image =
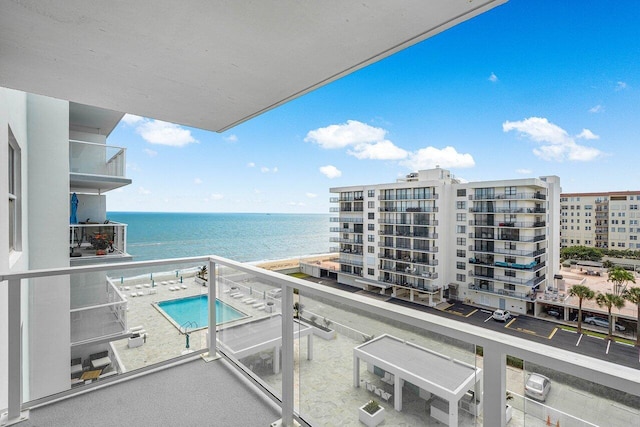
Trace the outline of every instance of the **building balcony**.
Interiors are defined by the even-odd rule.
[[[438,207],[433,206],[431,207],[404,207],[406,208],[391,206],[386,207],[381,207],[377,210],[380,212],[388,212],[411,213],[417,213],[421,212],[432,213],[438,212]]]
[[[492,287],[482,286],[476,283],[471,283],[467,285],[469,289],[474,291],[498,295],[505,297],[513,298],[526,301],[535,301],[535,292],[526,293],[509,290],[501,289],[496,289]]]
[[[73,140],[69,140],[69,149],[70,192],[102,193],[131,184],[131,179],[126,178],[126,149],[122,147],[108,146],[109,145]]]
[[[519,213],[524,214],[531,214],[546,213],[546,208],[526,208],[494,207],[472,207],[468,209],[470,213],[508,213],[515,214]]]
[[[536,192],[529,192],[525,193],[502,193],[490,195],[483,195],[479,196],[473,195],[469,195],[469,200],[524,200],[528,199],[535,200],[546,200],[546,195]]]
[[[506,255],[528,257],[536,257],[547,252],[545,248],[533,251],[521,250],[514,250],[499,248],[478,247],[471,245],[468,248],[469,251],[475,252]]]
[[[475,272],[472,270],[468,272],[469,276],[491,281],[531,287],[535,286],[545,279],[544,276],[540,277],[521,278],[517,277],[497,275],[493,274],[484,274]]]
[[[426,394],[458,404],[461,396],[478,396],[482,411],[454,410],[457,425],[504,425],[505,390],[520,390],[527,371],[543,367],[558,392],[552,392],[544,406],[519,395],[512,402],[515,418],[542,425],[547,421],[546,414],[561,414],[563,425],[583,425],[607,417],[631,426],[635,421],[640,393],[640,377],[637,367],[616,364],[518,336],[513,336],[462,321],[340,289],[322,286],[215,256],[33,271],[0,275],[0,286],[7,296],[7,363],[9,399],[4,420],[20,420],[22,410],[31,409],[26,425],[46,425],[63,411],[69,425],[82,425],[90,417],[95,423],[123,425],[141,416],[150,424],[193,425],[219,425],[231,419],[241,425],[259,425],[268,417],[282,418],[282,425],[293,426],[293,417],[308,425],[358,424],[357,408],[375,396],[365,385],[391,390],[394,397],[383,403],[387,410],[387,425],[410,425],[418,419],[429,425],[438,421],[424,413]],[[86,275],[107,276],[128,300],[128,317],[138,319],[123,339],[73,346],[65,334],[47,336],[47,353],[37,352],[23,343],[22,326],[28,323],[32,334],[56,316],[53,306],[45,319],[34,311],[21,309],[31,302],[26,286],[52,286],[76,276],[80,284]],[[160,304],[170,300],[192,300],[191,296],[204,304],[192,314],[206,313],[203,320],[176,321]],[[129,397],[134,401],[148,392],[155,405],[130,404],[116,411],[103,403]],[[439,383],[438,372],[469,370],[469,383]],[[439,292],[440,286],[420,286],[420,278],[406,276],[406,284],[394,277],[394,285],[423,292]],[[35,373],[47,382],[47,391],[37,396],[34,384],[23,389],[22,381]],[[507,375],[505,361],[507,354],[523,360],[522,375]],[[195,270],[207,264],[213,286],[202,286],[194,282]],[[503,290],[475,289],[471,283],[468,289],[524,300],[531,295]],[[574,390],[583,404],[585,392],[597,410],[590,412],[583,406],[565,403]],[[381,381],[394,375],[396,385],[408,382],[417,387],[415,394]],[[294,288],[296,300],[305,306],[300,319],[294,319]],[[321,338],[323,333],[315,324],[327,324],[334,339]],[[236,408],[239,400],[252,411],[228,412],[228,408]],[[241,322],[228,309],[220,310],[217,301],[240,312]],[[387,361],[377,349],[395,346]],[[72,371],[69,359],[80,360],[79,371]],[[178,411],[193,404],[206,410]],[[416,351],[425,363],[411,364]],[[190,389],[187,395],[160,391]],[[208,328],[208,319],[216,319],[217,328]],[[262,419],[245,418],[257,411]],[[131,296],[139,284],[142,295]],[[205,364],[211,355],[221,359]],[[483,356],[478,356],[478,345],[483,346]],[[153,280],[156,287],[144,287]],[[109,272],[117,270],[120,279]],[[70,315],[61,310],[61,318]],[[302,387],[314,383],[320,387]]]
[[[363,240],[361,239],[348,238],[336,237],[330,237],[330,242],[334,242],[345,243],[350,244],[363,245]]]
[[[345,217],[339,216],[341,217],[330,217],[330,222],[336,222],[355,223],[363,223],[363,217]]]
[[[379,195],[377,199],[381,201],[410,200],[432,200],[438,199],[438,195],[434,193],[428,194],[414,194],[405,196],[387,195]]]
[[[416,252],[431,253],[438,253],[439,248],[437,247],[432,246],[430,247],[420,247],[414,246],[412,250]]]
[[[342,256],[341,252],[338,262],[341,264],[363,267],[363,263],[362,259],[355,259],[350,257]],[[355,254],[358,255],[362,255],[362,253],[358,253],[360,254]]]
[[[99,262],[120,262],[131,260],[132,256],[127,253],[127,224],[118,223],[110,221],[103,224],[82,223],[70,225],[70,261],[71,265],[81,265]]]
[[[468,237],[472,239],[491,240],[503,241],[526,242],[530,243],[542,241],[546,239],[546,235],[532,236],[503,236],[493,235],[486,233],[469,233]]]

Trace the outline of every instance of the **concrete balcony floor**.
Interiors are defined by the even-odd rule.
[[[16,425],[22,427],[51,426],[79,427],[128,426],[204,426],[208,425],[233,426],[266,426],[280,418],[280,409],[223,358],[208,363],[197,356],[194,360],[145,375],[120,382],[54,403],[31,409],[29,419]]]

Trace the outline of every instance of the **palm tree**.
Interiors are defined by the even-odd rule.
[[[640,287],[633,287],[626,290],[623,296],[626,300],[636,305],[638,310],[637,315],[636,338],[636,346],[640,347]]]
[[[614,325],[611,311],[614,306],[619,309],[623,307],[625,303],[622,296],[610,293],[599,293],[596,297],[596,303],[601,307],[606,306],[608,311],[608,320],[609,322],[607,339],[612,339]]]
[[[582,306],[583,300],[589,300],[593,299],[595,295],[594,291],[587,286],[583,285],[575,285],[569,289],[569,295],[573,296],[578,297],[579,301],[579,306],[578,321],[577,332],[581,334],[582,318]]]
[[[608,275],[608,281],[614,283],[614,294],[618,296],[622,296],[626,289],[626,283],[629,282],[635,283],[635,278],[632,272],[628,271],[621,267],[614,267],[609,270]]]

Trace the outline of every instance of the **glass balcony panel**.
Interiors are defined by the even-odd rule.
[[[640,410],[640,398],[616,389],[596,383],[587,378],[579,378],[568,373],[514,358],[510,358],[514,366],[508,366],[507,387],[515,397],[512,402],[514,410],[514,419],[524,420],[526,426],[551,425],[570,426],[624,426],[636,424]],[[593,339],[586,336],[582,339]]]
[[[224,315],[218,325],[218,336],[219,350],[234,361],[275,395],[282,399],[282,361],[281,357],[282,337],[282,288],[255,275],[229,267],[221,267],[218,272],[218,298],[224,305],[224,311],[230,311],[230,315]]]
[[[75,173],[119,177],[125,177],[126,167],[126,149],[122,147],[111,146],[103,144],[94,143],[74,140],[70,140],[69,159],[70,172]]]
[[[454,411],[460,426],[482,425],[478,417],[481,411],[481,371],[476,364],[475,346],[395,320],[382,318],[369,311],[354,309],[301,290],[299,297],[304,306],[301,322],[312,327],[312,334],[307,338],[300,337],[297,344],[295,369],[299,378],[299,408],[302,419],[312,425],[359,425],[360,407],[374,399],[384,410],[384,425],[416,425],[431,426],[449,424],[449,399],[458,407]]]

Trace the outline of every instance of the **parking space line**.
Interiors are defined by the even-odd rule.
[[[504,326],[507,328],[508,328],[518,319],[514,318],[506,325]]]
[[[468,314],[469,315],[463,316],[465,317],[469,317],[474,314],[474,313],[478,311],[478,309],[475,309]]]
[[[612,340],[608,340],[606,352],[607,356],[608,355],[610,347]]]
[[[576,343],[576,347],[579,346],[583,336],[585,335],[581,334],[580,335]]]
[[[550,335],[549,334],[548,339],[552,339],[555,334],[558,330],[558,328],[554,328]]]
[[[486,320],[485,318],[484,324],[485,323],[493,318],[491,317],[493,316],[489,316]]]

